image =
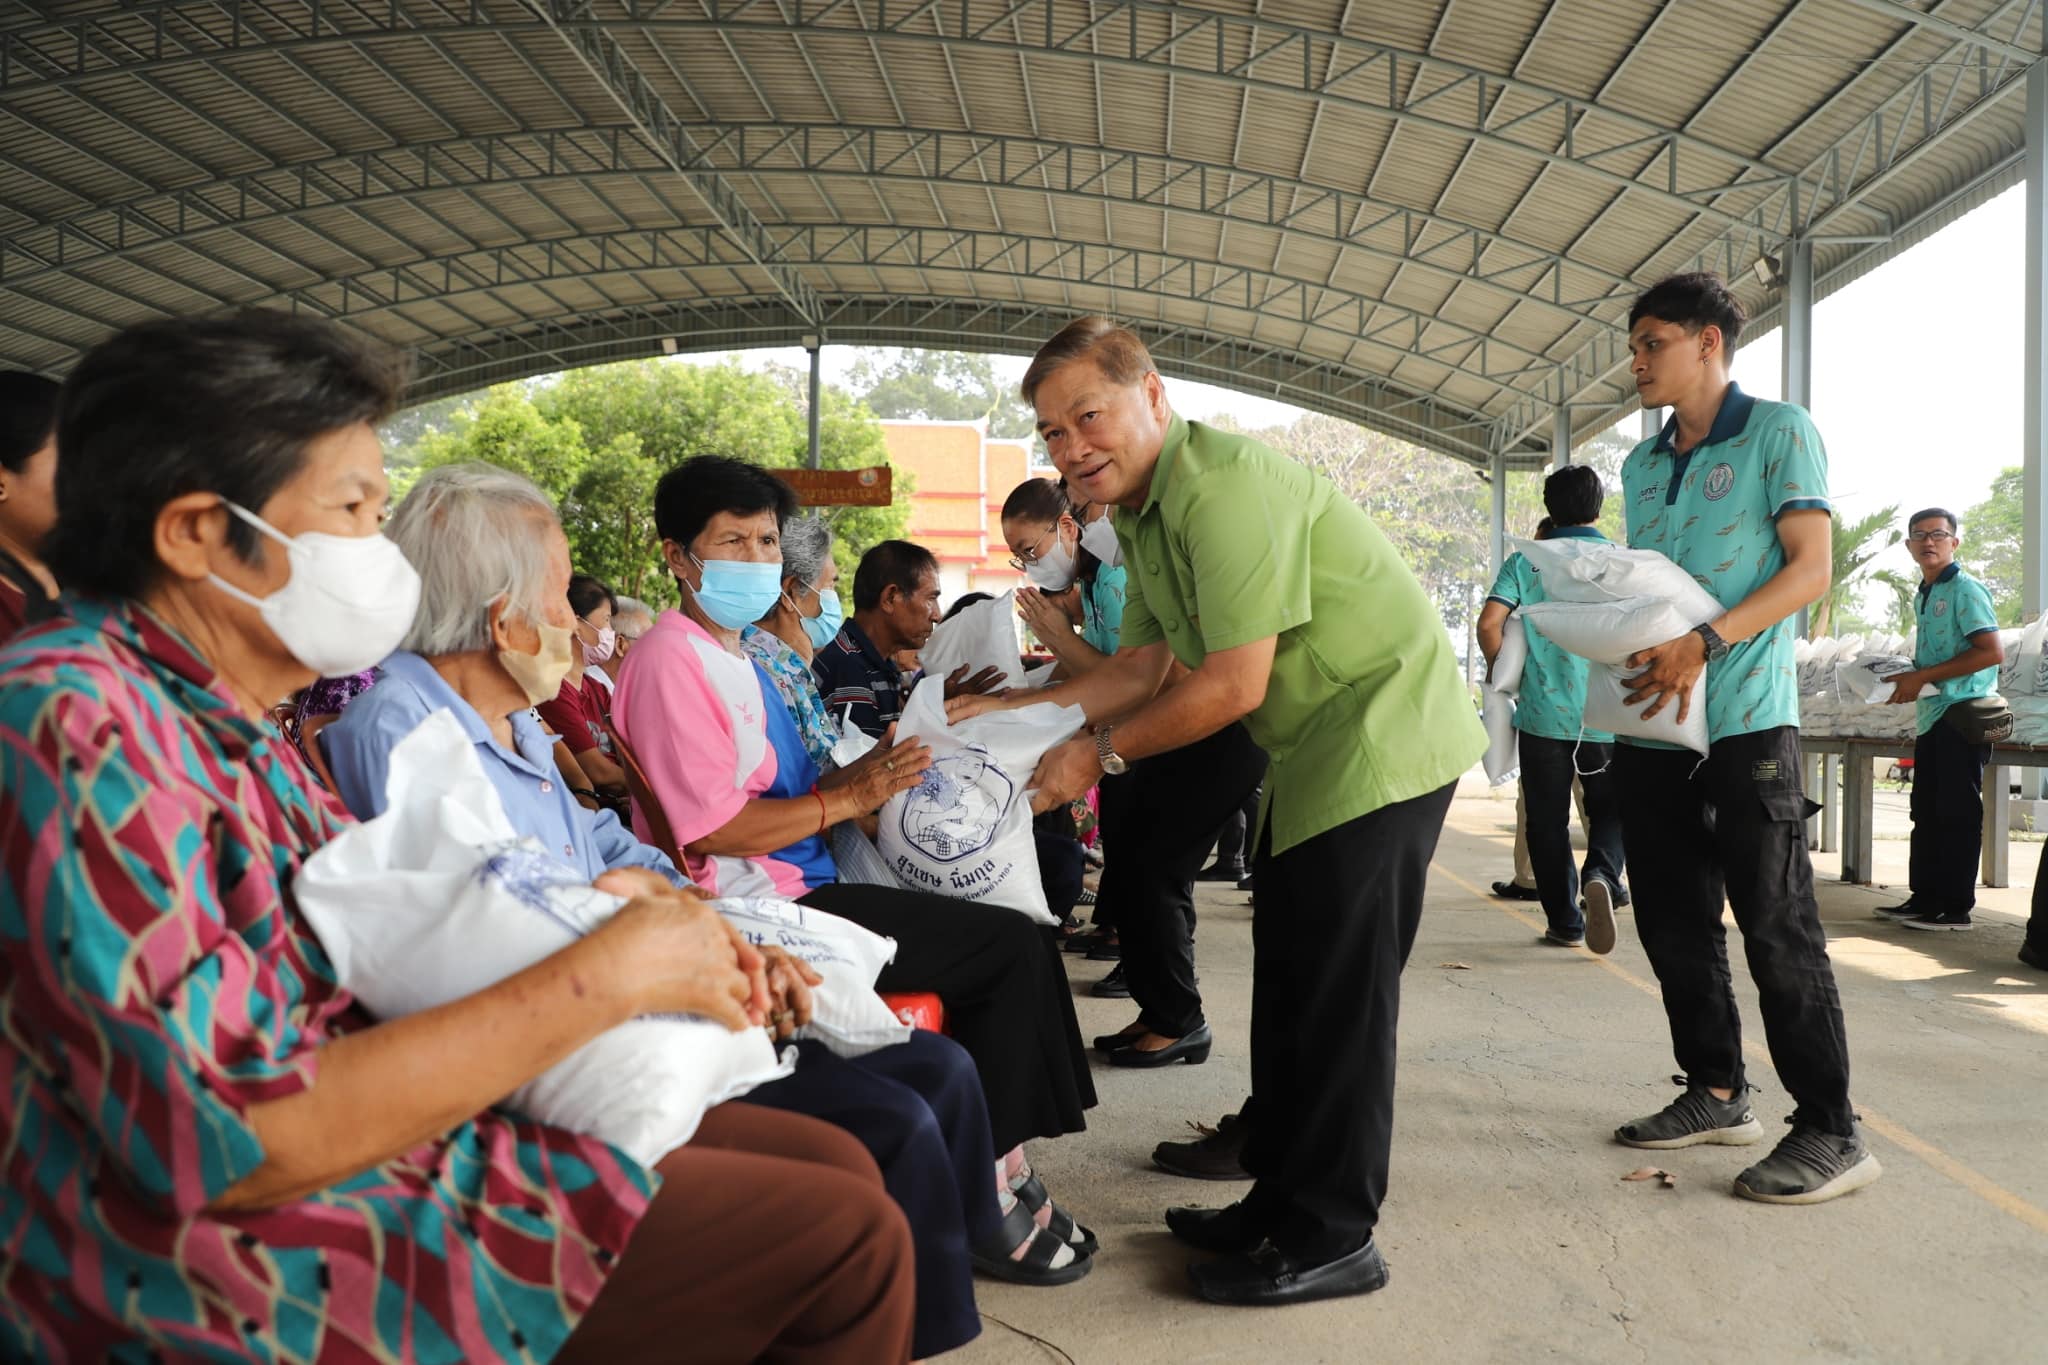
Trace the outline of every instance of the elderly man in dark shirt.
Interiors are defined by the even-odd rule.
[[[940,618],[938,561],[927,548],[902,540],[887,540],[865,553],[853,579],[854,613],[831,643],[816,652],[812,666],[826,707],[840,722],[878,738],[895,722],[916,678],[907,676],[895,659],[901,652],[922,649]],[[999,683],[1001,675],[992,669],[968,678],[963,667],[945,680],[947,695],[982,692]]]

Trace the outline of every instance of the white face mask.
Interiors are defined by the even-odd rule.
[[[1123,560],[1121,545],[1114,532],[1110,517],[1106,515],[1086,525],[1081,532],[1080,544],[1105,565],[1111,567],[1121,567]]]
[[[260,600],[211,573],[208,580],[228,595],[255,608],[273,633],[299,663],[323,677],[340,677],[364,671],[387,657],[408,632],[417,611],[421,588],[419,576],[397,545],[380,533],[356,538],[309,531],[289,538],[250,511],[223,498],[222,502],[231,512],[287,548],[291,571],[286,585]]]
[[[1026,576],[1033,585],[1047,592],[1063,592],[1073,584],[1077,573],[1077,552],[1065,544],[1056,524],[1051,543],[1043,555],[1026,566]]]

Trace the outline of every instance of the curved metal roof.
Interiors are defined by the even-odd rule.
[[[1657,276],[1702,265],[1724,272],[1767,326],[1775,299],[1749,268],[1795,234],[1813,239],[1821,292],[1853,277],[2018,178],[2026,71],[2043,46],[2040,0],[1946,0],[1925,13],[1898,0],[1416,0],[1412,3],[1161,3],[1156,0],[161,0],[142,4],[0,1],[0,363],[57,373],[109,329],[152,316],[262,301],[336,317],[417,351],[422,397],[569,366],[660,352],[825,340],[1027,352],[1075,313],[1105,311],[1139,325],[1165,369],[1358,420],[1469,460],[1544,458],[1560,401],[1584,434],[1631,408],[1623,330],[1629,298]]]

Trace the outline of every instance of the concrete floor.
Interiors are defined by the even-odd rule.
[[[1169,1203],[1227,1203],[1243,1186],[1173,1179],[1149,1166],[1151,1145],[1233,1108],[1248,1085],[1249,912],[1234,889],[1203,888],[1199,966],[1218,1045],[1209,1064],[1144,1073],[1097,1069],[1101,1102],[1086,1133],[1031,1149],[1056,1196],[1103,1237],[1098,1268],[1076,1286],[1040,1291],[982,1282],[983,1338],[949,1358],[970,1365],[1022,1362],[1611,1361],[2048,1361],[2048,1036],[2048,977],[2015,963],[2034,867],[2032,848],[2015,851],[2015,888],[1985,893],[1974,933],[1917,934],[1871,919],[1871,907],[1897,894],[1837,884],[1833,857],[1817,857],[1823,911],[1846,1010],[1859,1106],[1886,1173],[1875,1186],[1825,1206],[1780,1209],[1733,1199],[1728,1182],[1767,1146],[1643,1153],[1611,1143],[1614,1124],[1659,1108],[1673,1095],[1668,1037],[1649,969],[1626,915],[1611,958],[1536,946],[1541,916],[1485,896],[1485,884],[1509,872],[1513,803],[1468,780],[1442,839],[1417,945],[1406,973],[1393,1184],[1378,1235],[1393,1272],[1390,1287],[1368,1298],[1274,1310],[1212,1308],[1192,1298],[1183,1271],[1192,1254],[1166,1234],[1159,1215]],[[1769,1066],[1746,977],[1738,970],[1759,1113],[1773,1143],[1792,1104]],[[1115,1030],[1133,1017],[1128,1003],[1092,1000],[1084,990],[1104,969],[1069,958],[1084,1035]],[[1879,840],[1878,875],[1903,879],[1905,844]],[[1676,1188],[1620,1179],[1645,1164],[1674,1171]]]

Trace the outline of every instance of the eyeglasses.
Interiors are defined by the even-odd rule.
[[[1917,531],[1909,533],[1908,539],[1915,544],[1928,542],[1939,543],[1954,539],[1954,533],[1944,529]]]
[[[1036,563],[1043,555],[1045,542],[1057,533],[1058,526],[1057,519],[1038,539],[1035,546],[1024,551],[1019,555],[1010,557],[1009,563],[1017,572],[1025,572],[1030,565]]]

